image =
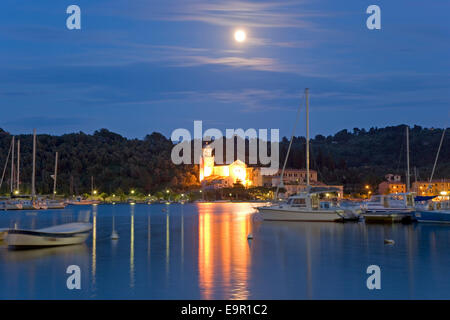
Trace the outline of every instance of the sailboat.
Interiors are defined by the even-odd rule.
[[[415,213],[415,217],[418,222],[443,223],[450,223],[450,201],[437,202],[431,201],[433,197],[417,197],[415,201],[422,202],[422,204],[416,206],[417,210]],[[439,155],[443,142],[446,130],[444,129],[439,146],[430,178],[429,183],[431,185],[434,173]]]
[[[386,222],[390,223],[395,222],[409,222],[414,220],[415,203],[414,202],[414,194],[410,192],[410,183],[409,148],[409,127],[406,126],[407,163],[406,182],[406,193],[400,193],[385,195],[374,195],[365,203],[363,217],[364,215],[365,222]]]
[[[269,206],[258,207],[257,209],[260,213],[263,220],[270,221],[315,221],[320,222],[324,221],[329,222],[349,220],[358,220],[361,212],[361,208],[341,208],[339,203],[332,203],[329,201],[323,201],[324,195],[330,192],[330,189],[322,188],[312,188],[310,184],[309,163],[309,103],[308,99],[309,89],[305,89],[306,107],[306,187],[305,191],[289,197],[286,203],[276,204]],[[285,160],[280,179],[280,185],[277,189],[275,196],[278,197],[278,191],[280,186],[282,186],[286,160]],[[287,159],[291,145],[289,145],[288,153],[286,156]],[[293,139],[291,136],[291,143]]]
[[[57,182],[58,156],[58,152],[56,152],[55,157],[55,162],[54,175],[52,175],[53,181],[54,179],[53,194],[53,199],[47,199],[45,203],[48,209],[64,209],[67,205],[62,201],[56,199],[57,189],[56,190]]]
[[[14,192],[14,157],[13,155],[14,153],[15,137],[12,137],[11,143],[10,146],[3,171],[2,176],[0,180],[0,188],[2,186],[10,157],[11,157],[11,169],[10,188],[11,196]],[[9,198],[5,198],[0,200],[0,210],[21,210],[22,208],[22,204],[18,201],[14,199]]]
[[[36,199],[35,190],[35,180],[36,158],[36,129],[34,129],[33,134],[33,161],[32,184],[32,190],[31,199],[21,199],[17,201],[22,205],[21,209],[26,210],[35,210],[46,209],[47,207],[43,201],[43,200]],[[19,167],[20,147],[20,143],[18,143],[17,150],[17,177],[19,177],[20,173]],[[17,192],[19,193],[19,178],[17,178]],[[12,159],[14,159],[14,147],[12,150],[13,152]]]

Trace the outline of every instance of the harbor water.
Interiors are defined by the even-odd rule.
[[[363,222],[344,223],[262,222],[255,213],[256,203],[198,203],[194,204],[155,204],[79,206],[70,206],[63,210],[29,211],[0,211],[0,228],[14,227],[35,229],[74,221],[90,212],[93,231],[84,245],[28,250],[9,250],[4,243],[0,245],[0,299],[450,299],[450,293],[450,231],[450,226],[433,224],[414,224],[370,225]],[[65,271],[69,265],[78,265],[81,271],[81,290],[68,290],[66,283],[69,276]],[[367,267],[375,264],[381,268],[381,290],[367,289]],[[120,239],[111,240],[113,221]],[[385,244],[384,239],[393,239],[395,244]]]

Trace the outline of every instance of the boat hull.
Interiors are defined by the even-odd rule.
[[[71,205],[95,205],[101,203],[98,201],[91,201],[88,200],[84,201],[69,201],[68,204]]]
[[[447,211],[417,211],[415,214],[415,218],[416,218],[418,222],[439,223],[450,223],[450,211],[445,210]]]
[[[398,210],[398,211],[387,210],[385,211],[366,211],[363,215],[366,223],[388,223],[405,222],[409,222],[413,220],[413,211]]]
[[[23,208],[22,204],[5,204],[1,206],[0,205],[0,209],[3,210],[7,211],[16,210],[22,210]]]
[[[276,209],[260,207],[256,209],[258,209],[264,221],[297,221],[320,222],[330,222],[343,221],[344,219],[342,215],[336,212],[332,211],[323,211],[319,210],[315,211],[291,211],[279,209]]]
[[[58,231],[58,227],[36,230],[17,230],[13,229],[9,230],[6,236],[6,242],[11,249],[22,249],[46,247],[61,246],[71,245],[83,243],[89,235],[92,229],[92,225],[88,224],[82,224],[76,231],[75,229],[64,231]]]

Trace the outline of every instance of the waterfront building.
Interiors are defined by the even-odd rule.
[[[235,184],[239,183],[246,187],[253,186],[255,177],[253,172],[254,168],[248,167],[245,163],[239,159],[228,165],[216,165],[214,156],[211,147],[208,145],[203,148],[200,161],[199,174],[199,179],[203,187],[207,186],[213,189],[231,187]]]
[[[378,193],[381,194],[386,194],[405,193],[406,191],[406,184],[402,182],[401,176],[397,174],[386,174],[385,177],[386,180],[382,182],[378,185]]]
[[[406,191],[406,184],[401,182],[389,181],[382,181],[378,186],[378,192],[381,194],[386,194],[405,193]]]
[[[412,186],[412,190],[418,194],[416,195],[425,196],[446,196],[450,195],[450,179],[443,179],[439,180],[433,180],[430,185],[429,181],[421,181],[413,182]]]
[[[250,167],[243,161],[239,159],[228,165],[219,165],[215,164],[215,159],[211,147],[208,145],[203,148],[200,161],[199,174],[199,179],[204,189],[218,189],[230,187],[237,183],[239,183],[246,187],[277,187],[280,182],[281,169],[274,172],[268,168],[260,167]],[[283,184],[286,191],[285,196],[289,196],[306,190],[306,181],[307,173],[306,169],[293,169],[289,168],[285,170],[283,177]],[[310,170],[310,185],[313,187],[330,187],[338,190],[338,197],[343,197],[343,185],[330,186],[318,181],[316,170]]]

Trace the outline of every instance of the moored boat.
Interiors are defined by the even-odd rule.
[[[419,209],[414,213],[415,217],[418,222],[441,223],[450,223],[450,202],[437,202],[429,201],[425,208]]]
[[[46,203],[47,208],[50,209],[63,209],[67,206],[66,205],[63,201],[55,200],[47,200]]]
[[[358,220],[362,211],[361,208],[351,207],[341,208],[338,201],[330,201],[326,198],[328,193],[338,191],[328,188],[313,188],[310,184],[309,161],[309,101],[308,99],[309,89],[305,89],[306,115],[306,186],[305,191],[289,197],[286,203],[276,204],[269,206],[258,207],[257,209],[261,214],[263,220],[270,221],[325,221],[330,222],[335,221]],[[291,140],[280,177],[280,183],[277,187],[275,194],[275,199],[278,199],[278,193],[280,189],[284,187],[283,182],[284,173],[286,165],[286,161],[289,156],[289,151],[295,135],[292,135]],[[325,200],[322,195],[325,195]]]
[[[362,210],[358,208],[353,208],[349,207],[345,208],[340,207],[338,203],[333,203],[330,201],[320,201],[320,195],[325,193],[325,191],[320,192],[305,192],[289,197],[286,203],[276,204],[269,206],[258,207],[257,209],[261,214],[263,220],[270,221],[295,221],[328,222],[352,220],[358,220]]]
[[[92,223],[70,223],[36,230],[16,229],[9,229],[5,239],[8,246],[13,249],[28,248],[33,248],[79,244],[85,241],[89,235],[92,229]]]
[[[3,200],[5,201],[0,201],[0,210],[19,210],[23,209],[23,208],[22,204],[18,201],[12,200]]]
[[[378,195],[372,196],[369,201],[364,204],[364,211],[363,215],[366,222],[385,222],[389,223],[400,222],[409,222],[414,220],[414,195],[411,193],[398,193],[400,194]]]
[[[22,206],[24,210],[37,210],[42,209],[37,201],[29,200],[21,200]]]
[[[81,197],[77,197],[77,198],[73,200],[69,200],[67,203],[71,205],[91,205],[98,204],[101,202],[97,200],[82,199]]]

